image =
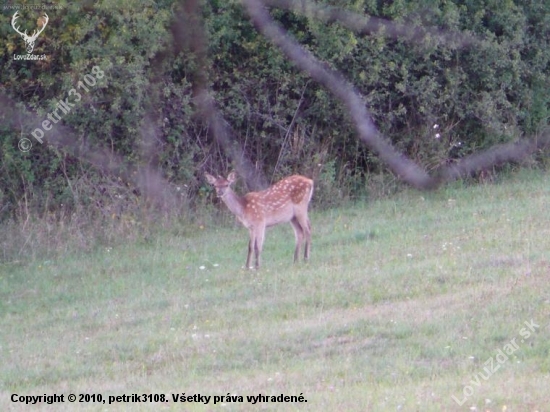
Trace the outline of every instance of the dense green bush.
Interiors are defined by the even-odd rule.
[[[318,1],[316,5],[344,7],[355,12],[390,20],[407,28],[398,37],[385,27],[366,34],[350,31],[343,23],[322,21],[287,10],[273,9],[270,14],[302,44],[353,83],[365,99],[377,127],[400,149],[429,169],[485,147],[538,133],[548,124],[550,100],[550,3],[545,1],[457,0],[336,1]],[[10,27],[13,9],[3,9],[0,18],[0,62],[0,90],[44,119],[96,65],[106,74],[61,121],[73,130],[77,145],[101,146],[124,158],[130,166],[148,165],[160,170],[167,180],[201,203],[206,187],[201,175],[204,170],[225,173],[231,166],[203,118],[197,116],[193,102],[197,61],[191,50],[175,53],[173,33],[180,22],[180,5],[174,1],[107,1],[78,3],[58,2],[62,9],[49,11],[50,23],[37,42],[34,54],[48,54],[47,61],[13,61],[12,54],[25,52],[22,40]],[[384,167],[357,139],[347,114],[330,94],[299,71],[252,26],[238,1],[208,1],[201,5],[208,49],[206,78],[211,91],[235,142],[270,181],[297,171],[317,177],[317,203],[331,204],[337,199],[369,193],[369,176],[379,176]],[[118,177],[94,169],[78,158],[78,151],[52,150],[35,142],[31,152],[21,153],[16,146],[21,137],[30,137],[33,125],[0,123],[0,218],[17,217],[23,203],[38,213],[61,208],[103,208],[120,188]],[[31,32],[38,11],[23,11],[20,23]]]

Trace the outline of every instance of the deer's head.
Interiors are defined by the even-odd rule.
[[[220,176],[217,178],[207,173],[204,174],[206,178],[209,183],[214,186],[217,196],[221,198],[230,190],[230,185],[237,179],[236,172],[231,172],[226,179]]]

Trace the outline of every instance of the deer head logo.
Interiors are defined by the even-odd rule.
[[[34,31],[31,36],[27,35],[27,30],[23,34],[15,24],[18,17],[19,19],[18,11],[13,15],[11,23],[13,28],[17,33],[21,35],[26,44],[27,53],[31,54],[33,51],[36,39],[39,36],[46,26],[49,20],[49,18],[46,13],[41,17],[38,20],[39,29]]]

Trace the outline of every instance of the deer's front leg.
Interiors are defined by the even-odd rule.
[[[255,251],[256,239],[255,233],[253,228],[249,228],[249,240],[247,257],[246,264],[246,269],[251,269],[252,256]]]
[[[248,246],[248,250],[246,264],[246,269],[250,269],[251,267],[250,265],[253,251],[254,249],[253,240],[254,239],[250,238]]]

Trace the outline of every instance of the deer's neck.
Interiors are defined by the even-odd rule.
[[[245,203],[244,198],[236,194],[233,190],[230,189],[222,196],[222,200],[233,214],[237,216],[241,222],[244,215]]]

